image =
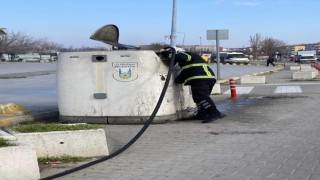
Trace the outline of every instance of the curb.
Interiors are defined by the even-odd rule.
[[[36,153],[37,157],[55,157],[67,155],[71,156],[90,157],[96,157],[105,156],[109,155],[109,153],[106,136],[104,129],[100,128],[98,129],[76,130],[53,131],[45,132],[19,133],[13,131],[13,134],[16,138],[16,143],[30,147],[37,152]]]
[[[1,163],[4,164],[0,166],[0,170],[1,178],[3,180],[12,180],[35,179],[39,179],[40,177],[40,173],[38,165],[36,151],[31,148],[32,147],[24,146],[8,146],[10,147],[6,147],[0,148],[0,155]]]
[[[266,71],[264,71],[257,73],[249,74],[249,76],[254,76],[267,74],[271,72],[276,72],[281,70],[285,68],[284,66],[277,65],[280,66],[275,69],[270,70]],[[231,78],[219,80],[218,79],[217,83],[229,83],[229,79],[239,80],[241,77],[233,77]]]

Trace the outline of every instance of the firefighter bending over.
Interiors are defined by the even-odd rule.
[[[180,51],[177,51],[174,64],[178,63],[178,64],[181,69],[181,71],[177,77],[176,77],[174,82],[178,84],[190,85],[191,87],[193,101],[197,104],[197,112],[195,116],[187,119],[202,120],[202,123],[207,123],[226,116],[217,109],[215,104],[210,97],[211,92],[216,82],[215,74],[204,59],[196,53]],[[172,56],[171,48],[167,49],[161,49],[159,55],[162,60],[166,61],[170,61]]]

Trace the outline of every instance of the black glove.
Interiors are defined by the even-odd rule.
[[[175,77],[174,83],[179,84],[181,84],[185,81],[182,81],[179,77],[179,75],[176,79]]]

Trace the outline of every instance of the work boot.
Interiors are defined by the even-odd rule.
[[[186,118],[181,119],[183,120],[205,120],[207,116],[207,114],[199,113],[198,113],[193,116]]]
[[[206,123],[214,121],[218,119],[219,119],[223,118],[227,116],[226,114],[221,113],[219,114],[215,114],[209,115],[205,118],[206,119],[202,121],[202,123]]]

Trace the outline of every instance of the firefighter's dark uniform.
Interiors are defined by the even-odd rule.
[[[211,92],[216,82],[215,74],[202,57],[195,53],[189,52],[178,52],[175,57],[175,62],[180,66],[181,70],[180,74],[176,77],[175,82],[179,84],[190,85],[192,92],[192,97],[197,106],[198,112],[194,118],[204,120],[203,123],[208,122],[213,120],[213,118],[220,118],[225,115],[218,111],[214,102],[210,97]],[[167,58],[171,58],[172,52],[164,51],[160,53],[160,57]]]

